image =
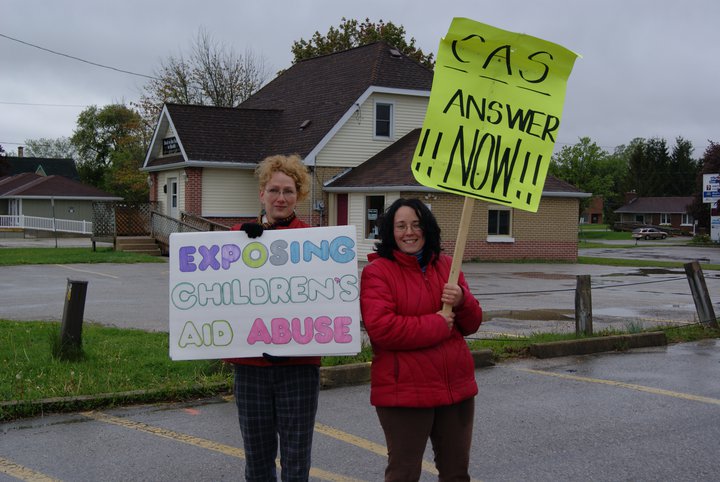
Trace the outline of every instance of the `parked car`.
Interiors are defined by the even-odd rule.
[[[667,233],[661,230],[655,228],[649,227],[642,228],[637,228],[632,231],[632,237],[638,239],[643,238],[647,240],[654,239],[664,239],[667,237]]]

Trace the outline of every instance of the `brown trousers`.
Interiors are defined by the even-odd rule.
[[[474,397],[452,405],[430,408],[386,407],[375,407],[379,420],[385,434],[388,451],[388,463],[385,473],[385,482],[406,482],[419,480],[421,472],[423,454],[429,437],[430,438],[435,456],[435,464],[439,474],[438,480],[442,482],[470,480],[468,469],[474,414]]]

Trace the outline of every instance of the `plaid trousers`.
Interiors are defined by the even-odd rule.
[[[308,481],[311,464],[311,449],[319,392],[319,367],[314,365],[254,366],[236,364],[235,369],[234,393],[238,411],[238,417],[246,455],[245,475],[246,481],[277,481],[275,462],[279,439],[282,481]]]

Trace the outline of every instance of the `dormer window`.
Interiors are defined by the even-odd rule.
[[[375,104],[375,129],[374,136],[377,138],[383,138],[387,139],[391,138],[393,133],[392,130],[393,104],[389,103],[381,103],[379,102]]]

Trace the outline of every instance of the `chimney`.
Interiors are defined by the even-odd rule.
[[[18,146],[18,148],[17,153],[19,158],[22,158],[24,153],[24,147],[22,146]]]
[[[630,192],[626,192],[624,196],[624,202],[626,205],[631,203],[635,201],[638,197],[637,193],[634,191]]]

